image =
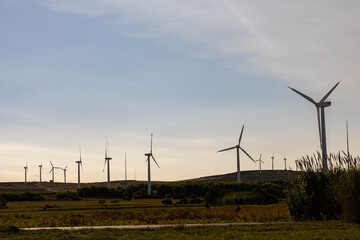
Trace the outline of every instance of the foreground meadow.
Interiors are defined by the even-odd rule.
[[[110,239],[178,239],[202,239],[206,240],[219,239],[248,239],[252,240],[275,239],[279,240],[292,239],[304,240],[317,239],[340,240],[345,239],[351,240],[360,239],[360,226],[356,224],[352,224],[348,223],[331,221],[325,221],[323,222],[308,222],[286,223],[278,223],[258,225],[229,226],[223,227],[183,227],[181,224],[175,227],[156,229],[134,230],[117,230],[113,229],[95,230],[64,231],[58,230],[26,231],[21,231],[16,233],[4,230],[0,232],[0,239],[73,239]]]
[[[125,201],[113,203],[109,202],[100,205],[96,200],[86,201],[53,201],[48,203],[30,202],[25,203],[13,202],[7,208],[0,211],[0,227],[5,227],[15,226],[19,228],[32,227],[54,227],[77,226],[99,226],[122,225],[163,224],[211,223],[257,222],[265,222],[290,221],[290,216],[287,207],[283,204],[262,206],[256,205],[248,205],[242,206],[238,209],[234,206],[213,206],[209,209],[202,205],[174,206],[166,206],[161,204],[161,200],[148,199]]]

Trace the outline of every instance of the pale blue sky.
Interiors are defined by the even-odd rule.
[[[101,0],[43,1],[5,0],[0,3],[0,156],[1,162],[0,181],[23,181],[23,166],[28,163],[30,180],[38,180],[38,164],[44,162],[44,180],[49,180],[50,160],[60,166],[68,166],[68,180],[75,182],[79,146],[83,149],[84,166],[83,181],[105,181],[106,175],[102,172],[104,141],[109,140],[112,180],[124,179],[124,152],[128,155],[128,176],[132,179],[136,168],[137,179],[147,179],[144,153],[148,151],[150,133],[154,132],[154,154],[162,168],[152,168],[152,180],[176,180],[231,172],[236,170],[236,152],[215,153],[220,149],[236,144],[242,125],[245,124],[243,147],[256,159],[263,153],[264,169],[271,168],[270,155],[275,154],[275,167],[282,170],[284,154],[289,159],[288,166],[295,168],[294,161],[296,157],[312,153],[319,149],[315,107],[288,89],[288,84],[318,100],[338,81],[343,81],[330,97],[334,104],[326,112],[328,149],[333,152],[345,148],[345,120],[350,122],[350,147],[354,155],[358,154],[360,128],[357,123],[360,116],[359,101],[360,50],[358,46],[360,39],[359,15],[360,5],[357,1],[321,1],[313,2],[265,1],[129,1]],[[259,167],[242,156],[241,169],[254,170]],[[60,171],[55,180],[63,180]]]

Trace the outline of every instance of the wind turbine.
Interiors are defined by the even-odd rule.
[[[239,182],[241,181],[240,172],[240,160],[239,149],[240,149],[254,162],[255,162],[251,156],[242,148],[240,147],[240,143],[241,141],[244,128],[244,126],[243,124],[239,139],[238,144],[236,146],[220,150],[217,152],[221,152],[231,150],[236,148],[237,152],[237,182]]]
[[[81,169],[83,169],[82,164],[81,151],[81,147],[80,150],[80,160],[75,162],[78,164],[78,188],[80,188],[80,166],[81,164]]]
[[[271,156],[272,162],[272,170],[274,170],[274,152],[272,158]]]
[[[317,109],[317,113],[318,125],[319,130],[320,144],[322,151],[322,156],[323,170],[327,170],[327,154],[326,141],[325,120],[325,108],[330,106],[332,102],[328,101],[325,101],[333,91],[338,85],[341,82],[337,82],[333,88],[318,102],[315,102],[313,99],[306,95],[300,92],[293,88],[289,87],[289,88],[309,101],[315,105]]]
[[[42,162],[40,166],[39,164],[40,174],[40,184],[42,181]]]
[[[113,158],[109,157],[108,157],[107,153],[108,149],[107,150],[108,146],[108,143],[105,143],[105,159],[103,171],[104,173],[105,166],[107,162],[107,186],[108,188],[112,187],[110,185],[110,160]]]
[[[261,168],[261,164],[264,163],[261,159],[262,155],[263,154],[260,154],[260,158],[257,160],[255,161],[258,162],[259,162],[259,182],[261,182],[261,175],[262,173]]]
[[[348,121],[346,121],[346,129],[347,143],[347,155],[349,161],[350,159],[349,147],[349,143],[348,128]]]
[[[27,162],[25,168],[24,166],[25,172],[25,186],[27,186],[27,173],[28,169],[28,165]]]
[[[60,168],[60,167],[57,168],[63,170],[64,174],[64,183],[66,183],[66,173],[68,165],[64,168]]]
[[[287,170],[286,165],[286,160],[287,160],[284,155],[284,160],[283,158],[285,166],[285,170]]]
[[[50,161],[52,167],[49,173],[49,174],[52,173],[52,182],[54,182],[54,170],[55,168],[52,162]]]
[[[259,162],[259,170],[261,174],[261,164],[264,163],[265,165],[264,161],[261,160],[262,154],[260,154],[260,158],[254,162]]]
[[[126,151],[125,153],[125,185],[127,182],[127,164],[126,155]]]
[[[153,134],[151,134],[151,140],[150,153],[145,153],[145,156],[147,156],[147,160],[146,160],[148,163],[148,194],[151,194],[151,184],[150,167],[150,163],[151,159],[150,158],[154,159],[153,160],[159,168],[160,168],[160,167],[156,161],[152,153],[152,138]]]

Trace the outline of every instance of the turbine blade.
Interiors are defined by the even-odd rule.
[[[340,82],[339,80],[338,84],[337,82],[334,87],[320,100],[320,102],[324,102],[327,98],[333,91],[338,85]]]
[[[289,88],[303,97],[314,104],[316,104],[316,103],[313,99],[302,93],[293,88],[289,87]]]
[[[241,141],[244,128],[244,124],[242,127],[241,133],[239,139],[238,144],[239,146]]]
[[[50,160],[50,162],[52,166],[53,167],[54,167],[52,162]]]
[[[80,165],[83,172],[83,168],[82,163],[80,160]]]
[[[49,172],[49,174],[53,171],[53,167]]]
[[[322,140],[321,127],[320,116],[319,107],[317,107],[317,112],[318,126],[319,135],[320,143],[320,148],[322,148]]]
[[[160,167],[157,162],[153,156],[151,156],[154,161],[159,168],[160,168]]]
[[[68,166],[68,164],[64,169],[66,170]]]
[[[107,142],[105,142],[105,158],[107,158]]]
[[[241,150],[254,162],[255,162],[253,158],[242,148],[240,147]]]
[[[224,149],[218,151],[216,152],[221,152],[230,150],[236,148],[237,148],[237,146],[233,146],[235,147],[232,147]]]

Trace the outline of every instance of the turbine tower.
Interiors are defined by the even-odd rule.
[[[109,158],[107,154],[108,150],[108,143],[105,143],[105,159],[103,171],[104,173],[105,166],[107,162],[107,186],[108,188],[112,187],[110,185],[110,160],[112,160],[112,159],[110,156]]]
[[[315,102],[313,99],[306,95],[300,92],[293,88],[289,87],[289,88],[309,101],[315,105],[317,109],[317,115],[319,132],[320,144],[322,151],[322,158],[323,170],[327,170],[328,169],[327,164],[327,154],[326,141],[325,120],[325,108],[330,106],[332,102],[328,101],[325,101],[333,91],[338,85],[341,82],[339,82],[335,84],[335,85],[319,102]]]
[[[81,151],[81,147],[80,150],[80,160],[75,162],[78,164],[78,188],[80,188],[80,165],[82,170],[83,169],[82,164]]]
[[[238,144],[236,146],[220,150],[217,152],[221,152],[231,150],[236,148],[237,152],[237,182],[239,182],[241,181],[240,172],[240,158],[239,149],[240,149],[254,162],[255,162],[251,156],[242,148],[240,147],[240,143],[241,141],[244,128],[244,126],[243,124],[239,139]]]
[[[126,152],[125,153],[125,185],[127,182],[127,165]]]
[[[286,160],[287,160],[284,155],[284,160],[283,158],[285,166],[285,170],[287,170],[286,165]]]
[[[27,173],[28,169],[28,165],[27,162],[25,168],[24,166],[25,172],[25,186],[27,186]]]
[[[148,163],[148,194],[151,194],[151,184],[150,167],[150,163],[151,159],[150,158],[154,159],[153,160],[159,168],[160,168],[160,167],[156,161],[152,153],[152,138],[153,134],[151,134],[151,140],[150,153],[145,153],[145,156],[147,156],[147,160],[146,160]]]
[[[39,164],[40,174],[40,184],[42,181],[42,162],[40,166]]]
[[[347,154],[348,162],[350,159],[349,147],[349,143],[348,128],[348,121],[346,121],[346,130],[347,144]]]
[[[52,166],[50,171],[49,174],[52,173],[52,182],[54,182],[54,170],[55,168],[52,162],[50,160],[51,166]]]
[[[274,152],[272,158],[271,156],[272,162],[272,170],[274,170]]]

